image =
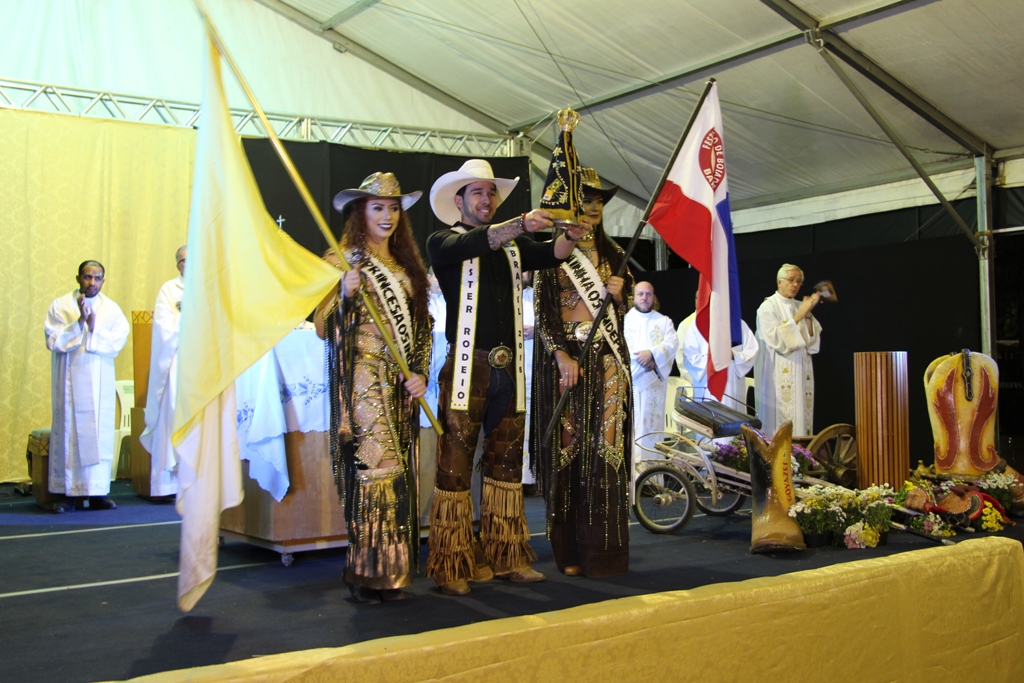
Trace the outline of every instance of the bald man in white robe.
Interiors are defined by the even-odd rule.
[[[651,448],[662,438],[658,435],[643,437],[651,432],[664,431],[666,380],[672,369],[678,343],[675,326],[670,318],[654,310],[654,289],[650,282],[640,282],[634,288],[634,306],[624,317],[624,334],[631,357],[631,368],[633,384],[633,432],[634,436],[633,455],[634,464],[644,457],[640,445]]]

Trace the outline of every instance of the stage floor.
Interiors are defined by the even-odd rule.
[[[498,580],[474,586],[471,596],[456,599],[440,594],[427,578],[417,578],[406,601],[373,606],[354,605],[340,580],[344,549],[297,553],[293,566],[285,567],[277,553],[230,540],[220,552],[220,572],[209,591],[189,615],[176,609],[176,578],[180,523],[172,505],[150,503],[132,495],[128,482],[118,481],[111,495],[120,507],[112,511],[78,511],[60,516],[42,511],[7,485],[0,486],[0,647],[5,654],[0,681],[66,682],[116,680],[164,671],[242,660],[257,656],[322,647],[336,647],[373,639],[556,610],[610,599],[776,575],[927,547],[929,540],[892,532],[887,546],[861,551],[827,548],[769,557],[749,554],[750,518],[742,513],[720,518],[699,515],[678,535],[652,535],[634,523],[631,527],[631,563],[628,575],[600,580],[564,577],[556,571],[544,532],[543,499],[527,498],[526,505],[538,561],[534,567],[548,575],[548,582],[519,586]],[[1007,529],[1002,535],[1024,540],[1023,524]]]

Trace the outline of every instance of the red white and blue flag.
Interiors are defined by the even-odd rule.
[[[732,347],[742,342],[738,276],[728,194],[728,180],[724,153],[723,128],[716,83],[712,83],[688,133],[679,146],[648,219],[672,250],[699,272],[696,326],[709,344],[708,390],[720,401],[727,383]]]

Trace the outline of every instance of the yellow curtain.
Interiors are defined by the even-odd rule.
[[[107,278],[102,292],[116,301],[130,321],[132,310],[151,310],[160,285],[176,275],[174,251],[185,242],[195,143],[195,130],[0,108],[0,251],[4,256],[0,274],[0,293],[4,302],[0,325],[0,434],[5,435],[0,456],[0,482],[28,479],[25,457],[28,432],[51,424],[50,355],[45,346],[43,323],[47,308],[54,299],[74,289],[78,263],[95,258],[106,266]],[[132,379],[132,339],[115,361],[117,379]]]

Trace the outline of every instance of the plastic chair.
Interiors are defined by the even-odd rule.
[[[664,429],[667,431],[675,431],[675,423],[672,417],[675,409],[675,403],[677,391],[680,387],[685,387],[685,395],[692,396],[693,391],[687,379],[679,376],[669,376],[666,380],[666,390],[664,418]]]
[[[115,388],[117,400],[117,408],[116,413],[117,421],[115,425],[113,458],[112,458],[111,481],[116,480],[118,471],[123,439],[131,437],[131,410],[135,405],[134,382],[130,380],[115,381]]]

